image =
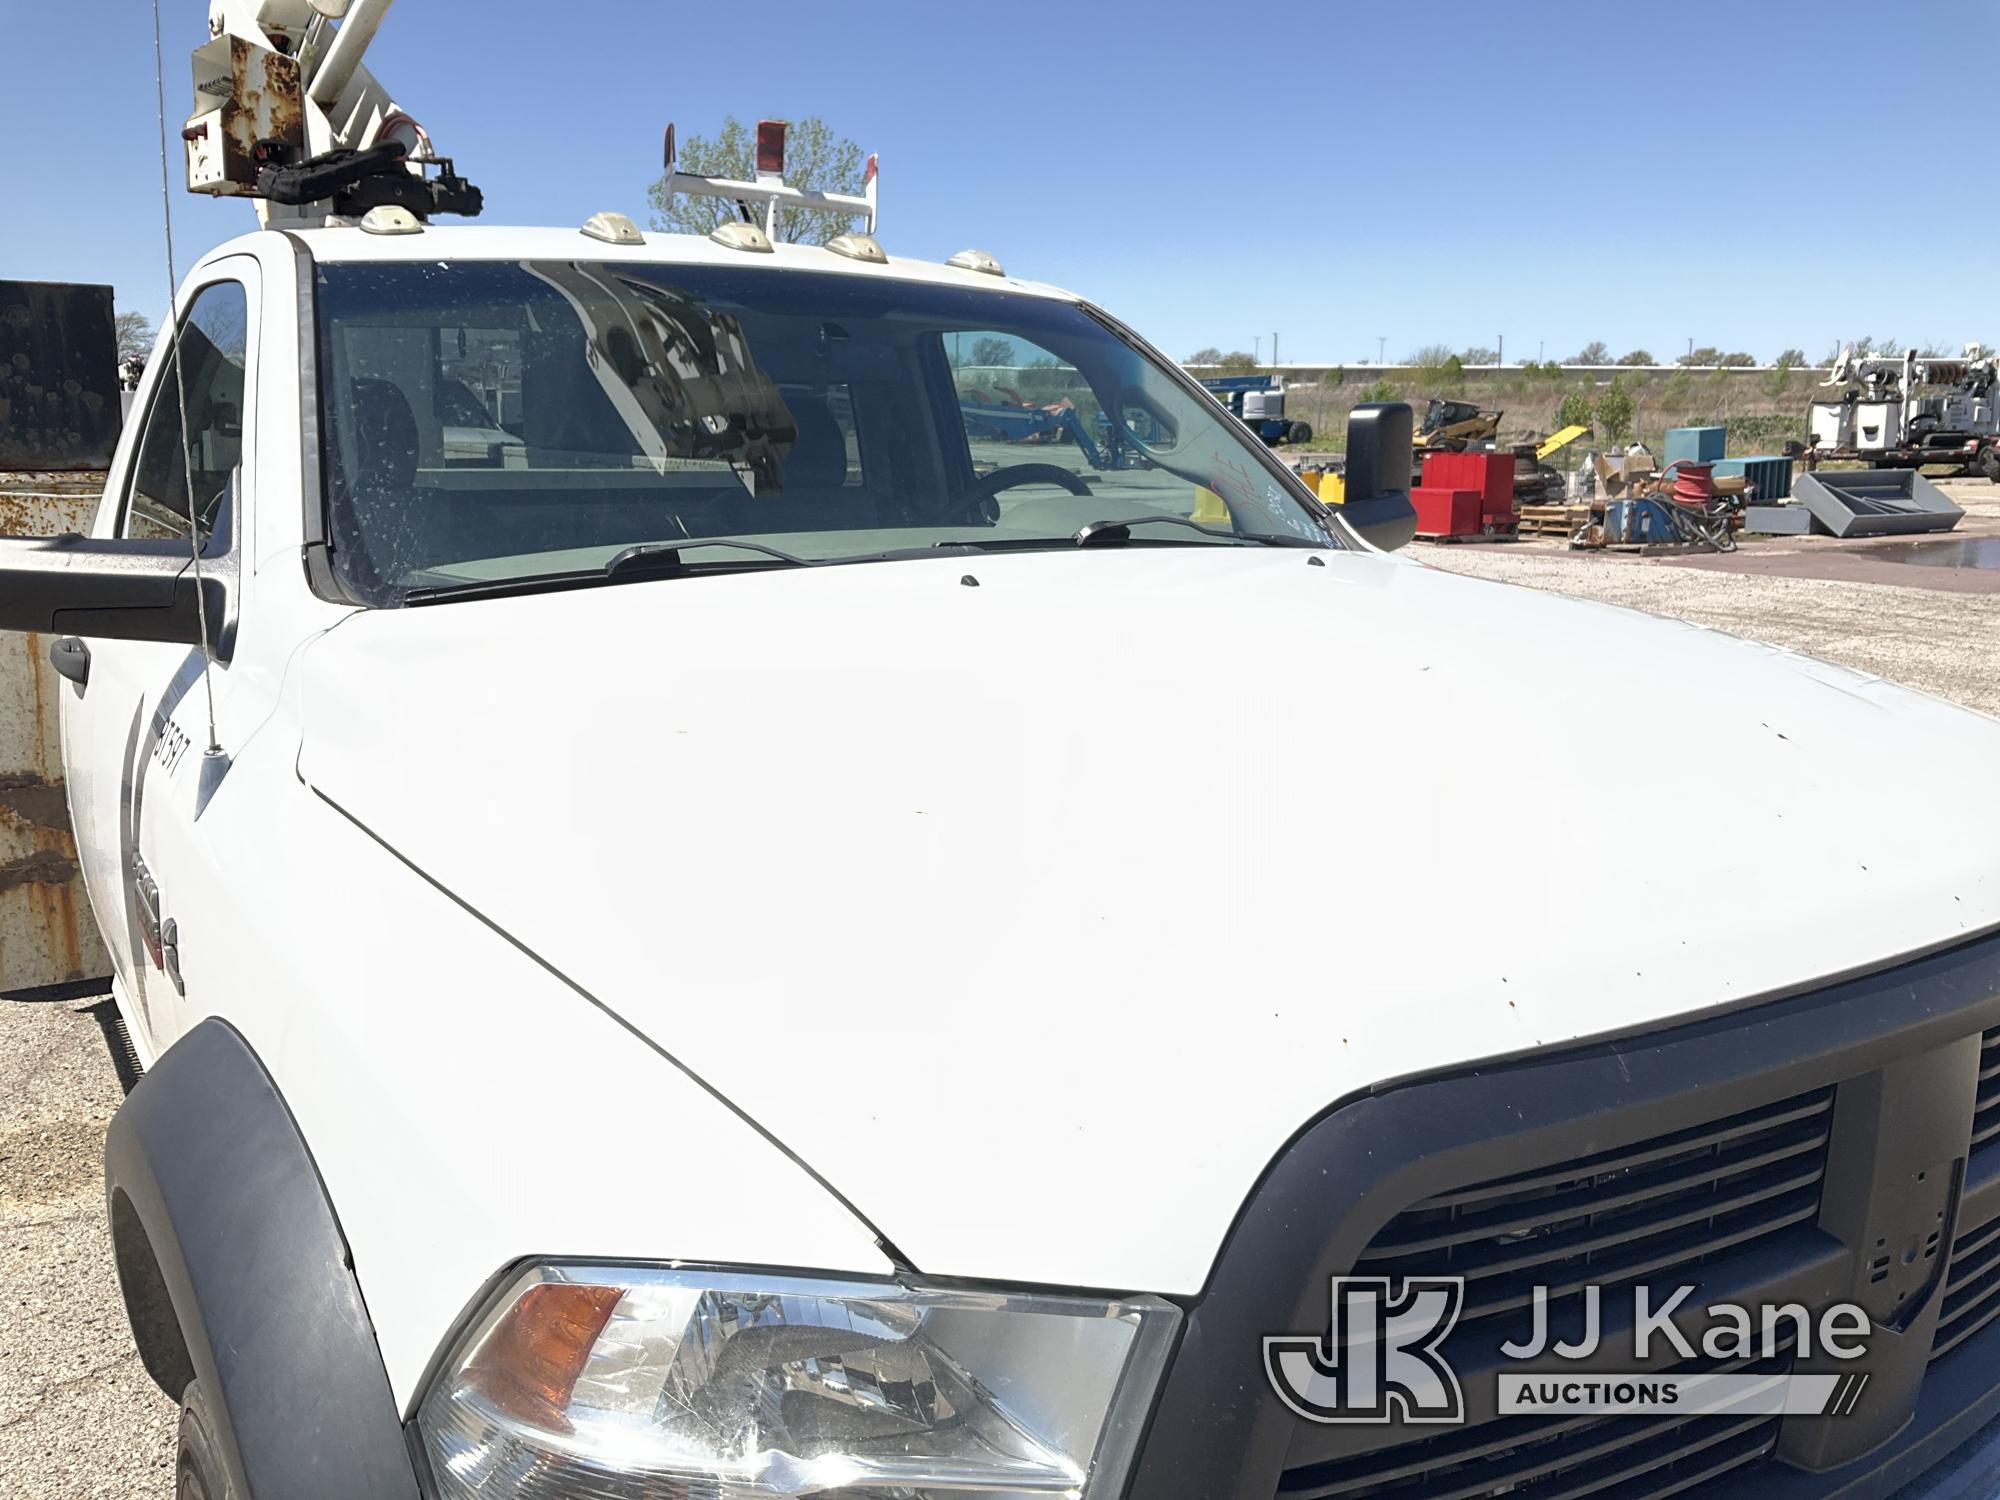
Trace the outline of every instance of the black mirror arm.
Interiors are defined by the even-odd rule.
[[[96,539],[67,534],[51,538],[0,537],[0,630],[34,631],[52,635],[202,644],[202,602],[216,626],[225,618],[226,584],[209,572],[200,578],[205,600],[198,601],[193,565],[185,543],[177,540]]]

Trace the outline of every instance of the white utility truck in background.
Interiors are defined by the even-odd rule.
[[[90,536],[0,541],[0,627],[50,632],[80,860],[144,1074],[110,1126],[105,1177],[120,1280],[145,1368],[181,1406],[181,1497],[1245,1500],[1884,1495],[1964,1447],[2000,1404],[2000,811],[1969,805],[1945,823],[1848,794],[1853,763],[1995,764],[2000,725],[1877,680],[1712,632],[1438,573],[1388,552],[1410,536],[1408,408],[1361,408],[1350,431],[1346,504],[1330,512],[1191,380],[1107,313],[970,251],[937,265],[885,253],[874,200],[787,187],[779,127],[763,129],[755,181],[671,180],[743,206],[708,238],[644,234],[613,212],[572,228],[441,227],[480,199],[360,64],[382,0],[216,0],[186,141],[190,187],[252,197],[266,223],[192,269],[142,381]],[[1538,1299],[1561,1321],[1600,1289],[1611,1328],[1636,1285],[1695,1287],[1679,1320],[1715,1302],[1859,1303],[1871,1319],[1867,1393],[1847,1416],[1501,1416],[1492,1378]],[[1326,1333],[1334,1276],[1456,1282],[1457,1423],[1323,1421],[1333,1366],[1297,1385],[1265,1340]],[[1703,822],[1576,810],[1572,771],[1699,764],[1767,766],[1760,795]],[[1818,1348],[1688,1359],[1659,1340],[1646,1369],[1772,1376],[1822,1367]],[[1593,893],[1610,917],[1551,931],[1516,919],[1515,892]],[[835,207],[862,224],[825,247],[779,243],[782,214]],[[1471,771],[1495,736],[1516,755],[1512,797]],[[1618,670],[1579,673],[1577,639]]]
[[[1950,463],[2000,483],[2000,361],[1977,343],[1966,345],[1961,358],[1925,355],[1912,348],[1895,355],[1857,355],[1853,344],[1844,345],[1821,388],[1840,392],[1811,402],[1808,464],[1859,461],[1878,468],[1913,468]]]

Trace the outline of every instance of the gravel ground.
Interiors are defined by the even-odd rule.
[[[83,1006],[0,1004],[0,1500],[16,1497],[164,1497],[170,1494],[176,1408],[153,1388],[129,1342],[103,1219],[101,1157],[105,1125],[119,1102],[119,1088],[98,1027]],[[1521,544],[1511,548],[1428,547],[1425,560],[1447,569],[1647,610],[1792,647],[2000,715],[2000,594],[1969,595],[1909,587],[1715,572],[1616,555],[1572,555],[1556,547]],[[1979,514],[2000,515],[2000,504],[1984,487],[1960,498]]]
[[[0,1497],[164,1497],[170,1494],[177,1410],[150,1382],[129,1339],[105,1225],[101,1164],[105,1128],[122,1095],[99,1028],[85,1006],[0,1004]]]
[[[1520,544],[1511,548],[1433,546],[1425,549],[1425,560],[1442,569],[1558,592],[1678,618],[1798,650],[2000,716],[2000,594],[1973,595],[1921,588],[1714,572],[1615,554],[1569,554]]]

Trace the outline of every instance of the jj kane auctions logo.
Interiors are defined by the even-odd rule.
[[[1604,1346],[1600,1288],[1585,1289],[1580,1334],[1570,1341],[1552,1338],[1548,1288],[1535,1289],[1530,1335],[1499,1346],[1505,1359],[1539,1367],[1499,1374],[1495,1408],[1501,1415],[1550,1411],[1631,1415],[1848,1415],[1855,1409],[1869,1380],[1867,1372],[1790,1374],[1791,1357],[1851,1362],[1864,1357],[1871,1320],[1860,1306],[1839,1303],[1816,1315],[1802,1305],[1709,1306],[1700,1332],[1687,1332],[1688,1286],[1655,1303],[1650,1287],[1635,1288],[1630,1349],[1633,1371],[1570,1373],[1539,1368],[1547,1363],[1594,1360]],[[1464,1278],[1334,1277],[1327,1331],[1319,1336],[1278,1335],[1264,1338],[1264,1363],[1273,1391],[1293,1413],[1315,1423],[1458,1424],[1467,1418],[1464,1390],[1442,1347],[1460,1319],[1465,1300]],[[1777,1368],[1745,1371],[1743,1364],[1760,1362]]]

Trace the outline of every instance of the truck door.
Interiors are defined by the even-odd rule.
[[[90,638],[85,681],[66,684],[62,716],[64,753],[85,881],[145,1056],[157,1056],[185,1027],[171,933],[162,929],[173,916],[174,859],[186,860],[191,841],[163,834],[162,820],[191,821],[198,810],[198,784],[207,736],[209,687],[220,697],[228,691],[228,668],[216,662],[204,683],[204,652],[184,645]],[[200,536],[203,569],[234,575],[248,512],[246,497],[258,301],[255,260],[236,256],[218,263],[182,299],[177,352],[158,360],[135,404],[141,426],[123,469],[115,472],[93,529],[101,536],[181,540],[193,548],[189,517]]]

